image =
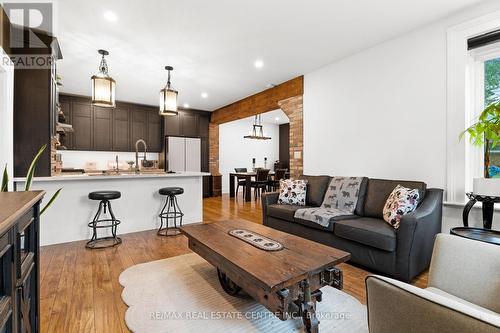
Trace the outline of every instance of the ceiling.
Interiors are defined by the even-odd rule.
[[[268,124],[279,125],[289,123],[289,119],[286,115],[282,110],[278,109],[279,110],[276,110],[260,114],[262,123],[264,124]],[[253,122],[254,120],[254,116],[246,118],[241,119],[245,121],[249,121]]]
[[[64,84],[63,92],[90,95],[90,76],[97,72],[99,61],[98,49],[103,48],[109,51],[108,63],[111,75],[117,82],[116,96],[118,100],[157,105],[159,91],[166,83],[165,65],[173,65],[172,84],[179,92],[179,106],[188,103],[192,108],[212,110],[263,90],[271,84],[276,84],[309,72],[333,61],[397,36],[482,0],[308,0],[254,0],[250,1],[220,0],[154,0],[132,1],[106,0],[58,0],[56,6],[55,32],[59,39],[64,59],[60,61],[59,68]],[[116,18],[114,22],[104,18],[108,10]],[[264,63],[260,69],[254,66],[256,59]],[[207,98],[200,96],[205,91]]]

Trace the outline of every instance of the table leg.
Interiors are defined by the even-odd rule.
[[[235,195],[235,176],[230,174],[229,177],[229,192],[230,198],[233,198]]]
[[[469,213],[470,211],[477,201],[478,200],[472,199],[465,205],[462,216],[463,218],[463,223],[464,227],[468,227],[468,219]]]
[[[307,279],[303,281],[302,280],[301,284],[303,295],[302,301],[300,305],[300,314],[301,312],[306,333],[319,333],[319,321],[316,316],[315,311],[315,303],[312,298],[311,293],[310,285]]]
[[[482,205],[483,225],[484,229],[491,229],[494,211],[494,203],[492,202],[483,202]]]
[[[228,294],[232,296],[234,296],[240,292],[242,288],[237,285],[218,268],[217,267],[217,272],[219,281],[224,291]]]
[[[245,196],[245,201],[250,202],[251,200],[251,176],[246,176],[245,191],[246,191]]]

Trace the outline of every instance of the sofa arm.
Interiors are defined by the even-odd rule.
[[[446,297],[396,280],[379,276],[368,276],[365,281],[367,294],[368,323],[370,333],[401,332],[438,332],[442,333],[465,332],[496,332],[500,324],[500,317],[496,316],[491,312]]]
[[[267,217],[267,208],[268,206],[273,204],[277,204],[278,200],[279,194],[278,192],[266,192],[268,193],[263,193],[261,197],[262,203],[262,204],[263,224],[266,225]]]
[[[442,222],[442,212],[443,190],[439,189],[428,189],[421,205],[414,211],[402,217],[399,228],[397,232],[397,252],[396,265],[397,277],[402,280],[408,282],[428,267],[431,259],[435,236],[441,232]]]

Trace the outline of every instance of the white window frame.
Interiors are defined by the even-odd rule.
[[[500,42],[489,45],[469,51],[470,59],[469,65],[471,77],[470,75],[470,80],[473,84],[470,88],[472,99],[471,111],[466,116],[466,124],[472,124],[477,121],[477,119],[486,106],[484,103],[484,63],[489,60],[500,58]],[[468,138],[466,138],[467,142],[466,157],[467,164],[466,175],[470,175],[466,180],[466,190],[468,191],[472,190],[472,185],[471,180],[474,178],[479,178],[484,176],[484,146],[479,147],[470,145]]]
[[[472,124],[484,107],[484,61],[488,56],[495,58],[496,53],[495,46],[486,46],[473,52],[467,51],[467,39],[500,28],[500,10],[447,29],[447,141],[446,146],[447,150],[446,183],[446,202],[454,204],[463,204],[466,200],[465,193],[471,191],[473,178],[482,177],[483,171],[484,149],[470,145],[467,137],[459,141],[459,134]]]

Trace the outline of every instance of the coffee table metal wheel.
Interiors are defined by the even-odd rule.
[[[217,267],[217,272],[219,281],[224,291],[228,294],[232,296],[234,296],[240,292],[242,288],[237,285],[223,272],[218,268]]]

